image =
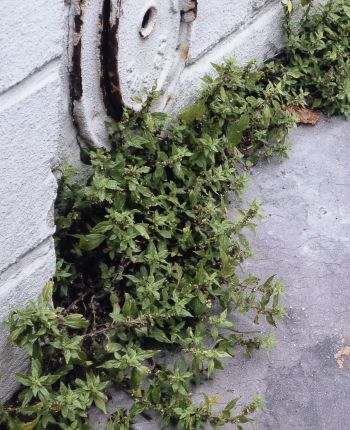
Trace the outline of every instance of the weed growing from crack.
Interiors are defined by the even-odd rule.
[[[330,1],[324,8],[315,12],[308,8],[301,22],[301,30],[294,30],[290,21],[291,8],[287,4],[285,25],[288,41],[285,53],[259,70],[252,63],[243,68],[231,61],[215,66],[216,77],[205,77],[205,88],[199,101],[172,121],[163,113],[152,113],[149,109],[155,95],[150,96],[140,113],[125,111],[121,123],[110,123],[110,150],[100,149],[82,152],[82,159],[91,166],[92,175],[83,186],[74,182],[74,170],[66,166],[63,172],[57,202],[57,223],[56,246],[58,256],[57,271],[54,284],[48,284],[37,302],[11,314],[8,322],[13,343],[27,351],[31,361],[29,374],[16,376],[23,388],[13,403],[1,410],[2,429],[89,429],[87,411],[94,405],[106,413],[107,394],[110,384],[128,394],[134,404],[128,409],[119,408],[110,418],[106,430],[129,429],[140,414],[152,409],[162,416],[162,426],[174,425],[178,429],[194,430],[203,428],[209,423],[214,430],[230,423],[238,429],[252,421],[251,415],[262,405],[259,397],[247,405],[239,407],[239,398],[232,399],[221,411],[216,406],[217,399],[204,396],[202,402],[193,402],[192,386],[214,376],[237,347],[244,347],[249,354],[258,348],[271,346],[273,338],[255,333],[240,333],[232,322],[232,312],[248,314],[256,325],[263,318],[273,326],[283,310],[279,302],[283,287],[273,276],[263,282],[251,274],[242,280],[238,275],[240,265],[252,254],[245,232],[254,231],[260,216],[260,205],[255,201],[246,207],[239,198],[249,180],[247,169],[261,157],[284,156],[288,147],[288,132],[296,120],[287,109],[291,105],[323,108],[329,114],[349,112],[348,78],[349,43],[348,38],[350,9],[346,1]],[[233,222],[227,218],[228,197],[233,200],[238,212]]]

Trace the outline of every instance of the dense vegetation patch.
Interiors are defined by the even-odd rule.
[[[252,254],[244,232],[254,230],[261,211],[258,203],[243,204],[239,197],[249,180],[247,169],[260,157],[284,156],[288,147],[288,132],[297,120],[288,108],[292,106],[320,107],[330,114],[349,112],[349,1],[337,0],[315,12],[307,8],[297,31],[289,20],[292,9],[288,1],[285,25],[288,43],[282,56],[259,69],[252,63],[243,68],[230,61],[216,67],[216,77],[205,77],[205,88],[199,101],[173,122],[163,113],[152,113],[149,108],[156,94],[151,94],[140,113],[125,111],[122,122],[110,124],[110,149],[82,151],[82,160],[91,166],[91,176],[84,185],[74,182],[74,170],[66,166],[63,172],[57,202],[57,223],[56,246],[58,257],[57,271],[54,283],[47,286],[37,302],[12,313],[9,320],[12,342],[28,351],[31,361],[30,373],[16,376],[23,388],[13,403],[2,410],[0,429],[89,429],[87,413],[92,404],[106,412],[107,393],[111,385],[128,394],[133,404],[130,409],[117,409],[108,423],[108,430],[130,429],[137,416],[151,410],[161,414],[163,428],[171,424],[180,429],[197,430],[208,424],[215,430],[228,423],[241,430],[251,419],[251,415],[262,405],[259,398],[242,407],[236,397],[220,411],[215,405],[217,399],[204,396],[202,401],[192,401],[192,387],[223,368],[223,360],[233,355],[236,347],[244,347],[250,354],[256,348],[272,346],[272,336],[241,333],[232,322],[232,313],[248,314],[256,325],[265,318],[272,326],[284,311],[279,303],[283,285],[272,277],[262,281],[251,274],[242,280],[238,275],[240,265]],[[228,219],[227,208],[229,196],[238,210],[235,220]]]
[[[350,37],[350,0],[329,0],[324,7],[311,7],[312,1],[303,0],[309,4],[300,22],[296,26],[290,18],[285,20],[284,27],[288,40],[284,51],[281,60],[272,66],[274,74],[279,67],[278,72],[283,75],[282,84],[288,89],[288,93],[293,97],[297,96],[302,98],[309,107],[316,109],[320,109],[329,115],[343,114],[348,117],[350,116]]]

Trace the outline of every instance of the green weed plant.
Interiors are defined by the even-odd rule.
[[[47,286],[36,303],[12,312],[8,322],[13,343],[26,350],[31,362],[30,373],[17,375],[22,388],[15,400],[1,410],[0,429],[21,430],[64,429],[74,430],[89,429],[88,411],[93,405],[105,413],[110,386],[123,391],[133,400],[131,408],[118,408],[107,423],[107,430],[128,430],[140,415],[155,410],[162,418],[162,426],[190,430],[204,429],[207,425],[216,430],[227,424],[239,430],[252,421],[252,415],[262,406],[260,397],[241,407],[239,398],[234,398],[221,410],[216,406],[217,399],[204,395],[202,401],[193,401],[192,389],[221,369],[237,348],[244,347],[249,355],[256,349],[273,346],[271,335],[240,332],[232,321],[232,314],[246,314],[257,326],[263,318],[273,326],[284,311],[279,301],[284,287],[274,276],[262,281],[252,274],[243,279],[238,275],[242,264],[252,253],[246,235],[247,231],[254,231],[261,216],[260,205],[256,200],[246,207],[240,197],[249,180],[248,168],[262,157],[284,156],[289,147],[288,132],[297,120],[287,109],[290,105],[320,108],[329,114],[349,114],[350,1],[331,1],[322,9],[307,7],[298,28],[294,27],[290,18],[293,11],[287,3],[285,26],[287,40],[285,51],[276,59],[258,69],[254,63],[241,67],[231,60],[215,66],[216,76],[204,78],[205,86],[201,98],[176,119],[150,109],[156,93],[152,93],[140,112],[125,111],[122,121],[110,124],[110,149],[82,150],[82,160],[90,166],[92,176],[81,186],[74,181],[75,171],[67,165],[63,170],[56,207],[56,247],[58,258],[55,280]],[[230,197],[237,209],[235,219],[229,219],[226,212]]]

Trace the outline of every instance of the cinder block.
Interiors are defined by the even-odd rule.
[[[205,0],[198,0],[198,12],[197,19],[194,21],[191,40],[191,48],[189,54],[188,62],[193,63],[205,53],[214,47],[215,45],[226,37],[248,26],[251,21],[265,8],[273,2],[281,9],[280,0],[247,0],[243,1],[225,0],[221,0],[217,2]]]
[[[63,28],[63,14],[64,0],[28,0],[24,1],[6,0],[1,0],[0,29],[0,93],[19,82],[34,71],[52,59],[61,55],[63,48],[63,31],[69,31]]]
[[[260,63],[276,55],[283,46],[283,38],[281,25],[283,12],[280,4],[273,7],[269,8],[252,22],[248,27],[241,31],[232,34],[198,59],[193,63],[187,66],[181,75],[176,87],[170,95],[171,100],[166,109],[169,114],[175,115],[189,104],[193,103],[200,93],[203,87],[203,83],[201,79],[204,75],[215,75],[215,71],[212,66],[213,63],[218,64],[223,62],[225,58],[234,58],[241,64],[247,64],[250,60],[255,59]]]
[[[39,294],[54,272],[55,264],[55,255],[54,251],[53,240],[49,239],[43,244],[35,250],[30,253],[18,263],[0,275],[0,401],[4,402],[9,398],[18,387],[15,377],[15,373],[21,372],[26,370],[28,363],[25,352],[15,347],[10,343],[8,330],[6,327],[5,322],[11,310],[19,307],[23,307],[32,300],[36,300]]]
[[[57,183],[52,172],[52,164],[55,157],[60,136],[60,110],[62,101],[60,95],[60,82],[57,72],[50,74],[42,79],[42,86],[30,94],[31,88],[23,88],[23,99],[21,92],[14,95],[10,90],[8,94],[9,101],[2,95],[0,103],[0,204],[0,273],[32,249],[54,234],[53,205],[56,194]],[[15,104],[11,105],[12,100]],[[2,288],[0,284],[0,293]]]

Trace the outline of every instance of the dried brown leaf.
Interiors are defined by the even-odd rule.
[[[342,339],[342,343],[344,346],[335,354],[335,358],[337,362],[339,368],[343,368],[344,367],[345,359],[346,357],[350,356],[350,347],[346,346],[345,345],[345,339]]]
[[[295,106],[289,106],[288,108],[287,106],[287,111],[294,115],[296,119],[299,124],[308,124],[313,125],[313,126],[317,124],[320,118],[320,114],[318,112],[305,108],[303,108]]]

